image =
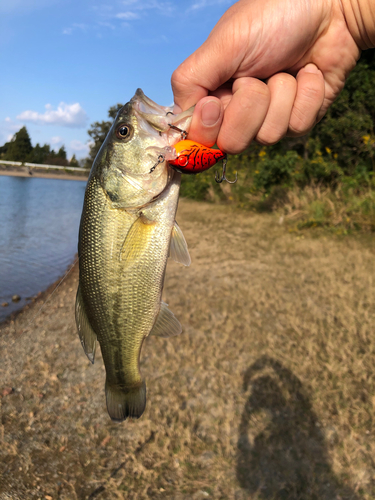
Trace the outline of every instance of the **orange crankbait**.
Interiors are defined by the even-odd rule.
[[[185,139],[174,145],[177,154],[177,158],[173,160],[169,160],[169,163],[177,170],[183,173],[196,174],[204,171],[210,168],[222,159],[226,159],[226,154],[220,150],[207,147],[197,142]]]
[[[207,147],[197,142],[186,139],[188,133],[172,124],[168,124],[171,129],[178,131],[181,135],[181,140],[173,146],[173,159],[170,159],[171,148],[164,148],[169,151],[159,153],[157,161],[150,171],[151,174],[159,164],[167,160],[174,169],[182,173],[195,174],[202,172],[210,168],[219,161],[223,160],[222,174],[215,173],[215,178],[216,182],[220,183],[224,180],[231,184],[237,182],[237,173],[234,181],[229,181],[226,177],[226,165],[227,155],[222,150]]]

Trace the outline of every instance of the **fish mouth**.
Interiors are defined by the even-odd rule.
[[[130,102],[132,106],[133,110],[139,112],[139,113],[148,115],[149,114],[165,116],[169,113],[173,112],[173,107],[167,107],[159,105],[146,96],[142,90],[139,87]]]
[[[120,109],[119,114],[123,116],[135,114],[139,117],[143,118],[150,122],[154,121],[148,117],[154,117],[158,116],[161,117],[165,117],[169,111],[172,112],[172,108],[170,108],[159,105],[146,96],[142,90],[138,88],[135,94],[129,102],[128,102]]]
[[[176,115],[173,112],[173,107],[163,106],[159,105],[147,97],[139,87],[134,96],[129,103],[132,107],[132,111],[137,117],[139,122],[147,123],[155,131],[160,134],[166,134],[165,139],[168,145],[172,146],[182,139],[182,132],[188,133],[194,109],[194,106],[183,112]]]
[[[158,133],[164,133],[168,132],[170,120],[169,113],[172,113],[172,108],[162,106],[157,104],[146,96],[141,89],[137,89],[136,93],[129,103],[131,107],[132,113],[136,116],[139,123],[146,123],[154,129]]]

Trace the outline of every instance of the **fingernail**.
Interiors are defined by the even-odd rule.
[[[219,119],[221,112],[221,108],[219,103],[215,101],[209,101],[203,105],[201,111],[201,118],[203,125],[208,126],[212,126],[216,124]]]
[[[308,63],[304,68],[305,71],[309,73],[315,74],[319,74],[320,72],[320,71],[315,64],[311,63]]]

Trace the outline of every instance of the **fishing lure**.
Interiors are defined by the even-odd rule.
[[[177,158],[169,161],[170,164],[183,173],[194,174],[202,172],[208,169],[214,165],[220,160],[225,158],[227,155],[220,150],[207,147],[194,141],[188,140],[183,140],[174,145],[175,151],[176,149]]]
[[[215,174],[215,179],[219,184],[224,180],[230,183],[236,182],[237,178],[233,181],[229,181],[225,175],[227,155],[221,150],[207,147],[197,142],[185,139],[184,139],[174,145],[177,156],[174,160],[169,160],[169,164],[182,173],[195,174],[202,172],[210,168],[218,162],[218,161],[223,160],[223,171],[221,177],[216,175]]]

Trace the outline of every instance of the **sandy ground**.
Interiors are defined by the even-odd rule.
[[[148,400],[145,414],[138,420],[115,424],[107,416],[104,393],[104,369],[99,352],[94,366],[90,365],[81,348],[74,324],[74,302],[77,283],[76,268],[41,309],[40,299],[10,322],[0,327],[0,392],[1,416],[0,439],[0,499],[165,499],[354,500],[375,498],[374,392],[374,252],[371,241],[352,238],[339,239],[322,235],[290,233],[274,216],[251,214],[220,206],[181,200],[178,220],[190,247],[192,262],[190,269],[172,262],[168,264],[164,298],[185,329],[181,336],[170,339],[148,337],[143,350],[141,369],[147,382]]]

